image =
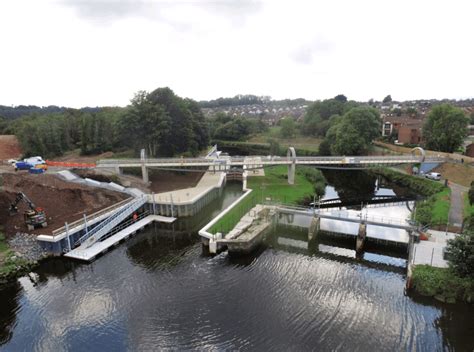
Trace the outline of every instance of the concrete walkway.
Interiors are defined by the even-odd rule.
[[[429,241],[420,241],[419,243],[415,243],[414,247],[413,256],[413,264],[423,264],[430,265],[434,267],[447,268],[449,263],[443,258],[444,251],[447,244],[447,240],[455,238],[456,234],[454,233],[431,230],[427,232],[431,235]]]
[[[466,190],[466,187],[450,182],[449,181],[449,186],[451,190],[451,196],[450,198],[451,202],[449,214],[449,223],[454,226],[460,228],[462,227],[463,219],[463,194]]]

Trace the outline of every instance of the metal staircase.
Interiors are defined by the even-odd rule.
[[[119,224],[147,202],[147,196],[142,196],[135,199],[128,204],[121,208],[116,212],[109,217],[76,241],[74,245],[75,247],[79,245],[78,249],[85,249],[91,246],[95,243],[100,240],[112,230],[116,226]]]

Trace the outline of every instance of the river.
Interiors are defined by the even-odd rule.
[[[474,345],[473,323],[474,309],[463,304],[448,305],[424,298],[404,296],[405,262],[403,256],[388,253],[368,254],[362,259],[357,259],[348,246],[325,242],[310,246],[305,241],[305,234],[279,227],[257,252],[245,258],[231,258],[225,252],[213,257],[204,256],[196,230],[240,195],[241,184],[228,183],[222,197],[193,218],[179,221],[173,228],[151,227],[89,264],[54,258],[43,263],[31,277],[24,277],[9,285],[0,288],[0,349],[7,351],[42,351],[199,350],[246,350],[305,351],[309,350],[392,351],[440,351],[445,350],[470,351]],[[357,188],[353,184],[343,187],[335,182],[331,186],[334,192],[353,194]]]

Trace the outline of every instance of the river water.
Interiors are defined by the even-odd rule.
[[[225,252],[213,257],[203,255],[197,232],[199,228],[240,195],[241,185],[228,183],[222,197],[196,217],[178,222],[173,228],[151,227],[90,264],[86,264],[60,259],[49,260],[41,265],[31,277],[23,277],[13,284],[0,288],[0,349],[7,351],[38,351],[203,350],[307,351],[312,350],[369,351],[440,351],[444,350],[471,351],[474,345],[473,321],[474,311],[470,305],[449,305],[419,297],[404,296],[405,260],[401,253],[368,253],[357,259],[350,246],[329,241],[308,244],[304,232],[279,227],[255,254],[242,258],[231,258]],[[342,194],[340,185],[332,184],[333,190]]]

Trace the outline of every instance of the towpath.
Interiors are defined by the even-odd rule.
[[[449,223],[456,227],[462,227],[463,219],[463,192],[467,192],[467,188],[452,182],[449,182],[449,186],[451,190],[451,204],[449,214]]]

